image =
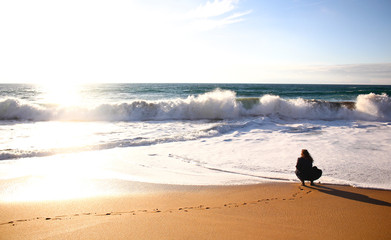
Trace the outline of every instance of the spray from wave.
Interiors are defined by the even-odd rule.
[[[390,120],[391,118],[391,98],[386,95],[387,94],[377,95],[373,93],[369,93],[371,94],[363,95],[359,95],[357,98],[356,108],[358,112],[364,113],[368,115],[371,120],[375,120],[379,119]]]
[[[160,120],[195,120],[208,119],[212,120],[225,119],[236,119],[248,116],[273,116],[287,118],[317,120],[360,120],[383,121],[391,120],[391,98],[385,94],[377,95],[372,93],[358,96],[355,103],[331,102],[316,100],[306,100],[301,98],[291,99],[284,99],[279,96],[271,95],[265,95],[259,98],[249,98],[239,99],[233,91],[217,89],[198,96],[190,96],[185,99],[150,101],[140,100],[115,104],[103,104],[89,108],[76,106],[40,105],[13,98],[8,98],[0,101],[0,120],[57,121],[137,121]]]

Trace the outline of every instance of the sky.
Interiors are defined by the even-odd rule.
[[[340,84],[391,84],[391,0],[196,0],[17,0],[0,0],[0,83],[116,83],[121,82],[138,83],[142,82],[217,83],[297,83],[312,84],[317,83]]]

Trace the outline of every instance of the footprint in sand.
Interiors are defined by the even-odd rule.
[[[14,225],[17,223],[41,219],[48,220],[59,220],[70,219],[73,217],[79,217],[83,215],[100,216],[107,216],[118,215],[129,214],[136,215],[136,212],[147,213],[160,213],[163,211],[157,208],[151,210],[143,209],[131,211],[123,212],[108,212],[99,214],[95,212],[95,213],[86,212],[78,214],[66,215],[57,216],[53,218],[49,217],[37,217],[33,219],[19,220],[10,221],[5,223],[0,223],[0,225],[10,224]],[[268,198],[264,199],[261,199],[254,201],[239,203],[227,203],[222,206],[230,208],[235,206],[235,208],[242,207],[254,204],[258,204],[263,203],[267,204],[279,199],[277,198]],[[193,207],[182,207],[175,209],[169,209],[164,212],[171,213],[178,211],[189,212],[189,210],[204,210],[221,209],[221,207],[215,206],[217,207],[209,206],[205,207],[204,205],[200,205]],[[286,198],[280,199],[284,201],[289,200],[295,200],[296,197],[302,198],[302,196],[297,196],[302,192],[299,192],[292,194],[292,197],[288,199]],[[312,192],[310,189],[306,194],[308,194]],[[304,190],[303,188],[299,187],[300,191]]]

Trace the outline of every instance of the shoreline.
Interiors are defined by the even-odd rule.
[[[334,239],[338,238],[351,239],[385,239],[391,235],[391,190],[370,189],[328,184],[318,184],[314,186],[303,186],[299,183],[264,183],[248,185],[222,186],[176,186],[147,184],[148,192],[118,196],[112,196],[56,201],[0,203],[0,239],[181,239],[297,239]]]
[[[272,185],[301,185],[301,181],[283,180],[276,180],[273,178],[265,178],[265,181],[252,183],[230,184],[213,184],[209,185],[185,184],[156,183],[150,182],[145,182],[134,180],[129,181],[114,179],[96,180],[92,180],[87,184],[94,185],[96,184],[101,187],[103,186],[98,183],[104,181],[107,189],[107,186],[111,185],[119,189],[114,193],[102,192],[89,195],[82,195],[78,196],[77,194],[68,198],[62,198],[64,195],[58,198],[50,198],[53,194],[45,196],[42,198],[35,198],[24,201],[25,200],[15,199],[0,199],[0,205],[5,204],[15,203],[19,204],[39,202],[51,202],[72,201],[76,201],[88,199],[103,198],[117,198],[141,195],[146,194],[151,194],[172,192],[191,191],[202,189],[239,188],[244,187],[253,187],[265,185],[265,186]],[[337,187],[381,191],[391,191],[391,189],[376,187],[367,187],[345,184],[315,181],[315,187],[325,185]],[[10,180],[0,180],[0,186],[4,189],[8,188],[7,184],[12,185],[16,185]],[[305,187],[312,187],[307,180]]]

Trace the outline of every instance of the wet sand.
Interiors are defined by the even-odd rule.
[[[303,187],[298,183],[275,183],[244,186],[214,187],[187,187],[146,184],[147,192],[122,196],[102,197],[75,200],[21,203],[0,203],[0,239],[391,239],[391,191],[355,188],[347,186],[327,185],[307,186]]]

